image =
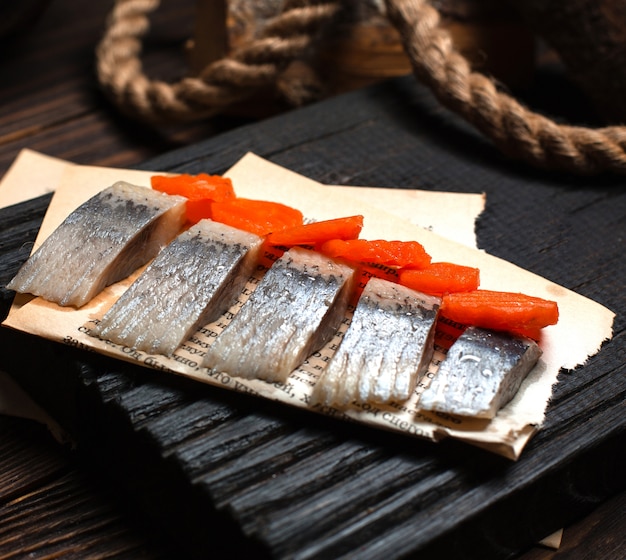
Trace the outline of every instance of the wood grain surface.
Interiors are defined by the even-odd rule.
[[[441,112],[411,80],[402,80],[224,134],[197,145],[191,142],[242,123],[229,119],[156,135],[116,115],[97,92],[90,70],[92,47],[109,4],[95,2],[85,6],[68,0],[53,2],[30,34],[11,42],[15,56],[1,61],[0,158],[4,170],[24,145],[80,163],[131,166],[157,155],[145,169],[221,171],[248,149],[311,177],[330,183],[389,185],[488,193],[489,208],[479,225],[479,243],[488,249],[595,299],[619,312],[614,340],[584,368],[561,377],[545,426],[518,463],[512,464],[462,445],[415,442],[295,411],[96,357],[92,359],[71,348],[37,343],[38,352],[19,360],[6,349],[34,342],[3,332],[0,368],[11,371],[41,399],[45,384],[60,397],[54,412],[82,441],[78,452],[57,446],[39,425],[12,418],[0,419],[0,557],[180,557],[182,548],[199,556],[232,557],[237,552],[285,556],[338,557],[345,553],[370,558],[453,548],[453,557],[584,558],[619,558],[625,549],[623,477],[624,311],[623,279],[624,182],[610,178],[591,180],[547,176],[506,164],[470,130]],[[45,198],[1,213],[0,285],[26,255],[23,243],[33,236],[47,203]],[[531,546],[548,531],[567,523],[564,546],[557,552]],[[171,8],[164,32],[180,31],[191,7],[182,2]],[[558,107],[557,94],[540,97],[545,107]],[[576,112],[575,94],[561,110]],[[11,294],[1,292],[5,306]],[[547,83],[561,83],[550,74]]]

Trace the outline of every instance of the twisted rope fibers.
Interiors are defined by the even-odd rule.
[[[275,85],[288,65],[306,54],[324,29],[333,21],[341,8],[341,0],[293,0],[286,2],[282,12],[265,27],[260,37],[224,58],[207,66],[199,76],[185,78],[174,84],[148,79],[144,74],[141,61],[142,39],[149,30],[149,14],[159,7],[159,0],[116,0],[96,55],[98,79],[118,106],[131,116],[154,123],[197,120],[224,111],[228,106],[251,96],[260,88]],[[626,173],[626,127],[614,126],[596,129],[559,124],[526,108],[506,93],[499,91],[491,79],[471,69],[469,62],[454,47],[450,33],[441,26],[439,12],[425,0],[385,0],[387,15],[400,34],[417,79],[429,87],[441,104],[464,118],[488,138],[508,157],[526,162],[537,167],[584,174],[605,172]]]
[[[227,57],[210,64],[199,76],[186,78],[172,84],[157,80],[149,80],[144,74],[141,61],[142,39],[149,30],[149,15],[159,7],[159,0],[116,0],[108,19],[104,35],[96,50],[96,68],[99,81],[116,104],[129,115],[151,122],[189,121],[212,116],[234,103],[252,95],[256,89],[274,84],[288,63],[304,55],[314,39],[315,33],[329,23],[339,8],[339,3],[326,1],[287,2],[283,13],[267,25],[262,37]]]

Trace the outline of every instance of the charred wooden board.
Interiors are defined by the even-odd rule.
[[[400,79],[245,127],[146,163],[145,169],[221,173],[249,150],[321,182],[487,193],[487,208],[477,227],[480,247],[604,304],[617,313],[614,338],[582,368],[561,375],[543,427],[516,464],[455,442],[432,444],[349,424],[145,369],[2,329],[0,367],[9,371],[75,433],[94,464],[134,497],[140,511],[175,539],[191,555],[251,553],[276,558],[334,558],[352,554],[362,558],[420,557],[503,558],[522,550],[624,488],[626,361],[623,343],[626,319],[624,239],[626,208],[626,181],[621,178],[572,178],[533,171],[503,161],[478,135],[440,110],[412,80]],[[23,244],[32,240],[48,202],[47,198],[0,211],[0,279],[3,285],[28,252]],[[36,344],[37,352],[15,352]],[[4,308],[11,294],[2,292]]]

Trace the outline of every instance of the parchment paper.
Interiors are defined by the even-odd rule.
[[[23,149],[14,161],[0,183],[0,208],[19,203],[46,194],[54,192],[59,184],[66,169],[71,163],[27,149]]]
[[[484,195],[424,191],[408,189],[398,190],[370,187],[328,186],[330,190],[341,190],[351,196],[360,198],[365,201],[374,200],[387,211],[428,229],[444,234],[464,244],[475,245],[474,223],[484,208],[485,200]],[[61,183],[67,169],[76,164],[28,149],[23,149],[0,182],[0,208],[19,203],[44,194],[55,192]],[[19,387],[11,377],[0,371],[0,414],[10,415],[32,419],[45,424],[56,439],[64,443],[70,439],[60,426]],[[146,174],[124,171],[125,177],[146,185]],[[89,175],[109,172],[100,168],[90,167]],[[111,181],[117,180],[119,170],[112,170],[110,176]],[[72,184],[72,188],[79,192],[82,186]],[[84,199],[77,191],[77,200]]]
[[[17,298],[5,325],[64,343],[91,349],[144,365],[169,371],[208,383],[232,388],[339,418],[348,419],[436,441],[444,437],[454,437],[513,459],[518,458],[528,440],[541,424],[553,385],[561,368],[571,369],[585,362],[612,333],[613,312],[592,301],[503,260],[443,237],[347,194],[345,189],[334,189],[329,197],[329,188],[249,153],[228,172],[239,196],[279,201],[298,208],[310,219],[324,219],[353,214],[363,214],[366,222],[361,237],[420,241],[435,260],[444,260],[479,267],[481,271],[481,288],[517,291],[558,301],[561,319],[557,325],[546,328],[541,343],[544,353],[539,363],[526,380],[515,398],[491,421],[451,418],[419,411],[419,388],[409,401],[391,406],[355,406],[344,410],[310,405],[309,398],[316,378],[314,357],[293,373],[286,384],[271,384],[256,380],[243,380],[197,367],[202,345],[185,344],[172,358],[150,355],[127,348],[120,348],[88,336],[90,321],[99,317],[129,284],[130,279],[113,285],[80,310],[64,309],[38,298],[25,303],[23,298]],[[41,230],[37,245],[55,228],[73,208],[93,194],[120,179],[148,186],[151,173],[71,166],[66,168]]]

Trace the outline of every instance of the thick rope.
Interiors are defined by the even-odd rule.
[[[265,28],[262,36],[231,55],[210,65],[197,77],[184,79],[173,85],[145,78],[141,63],[141,39],[149,29],[148,15],[158,7],[160,0],[116,0],[103,38],[97,50],[98,77],[118,106],[134,116],[153,122],[195,120],[223,111],[226,107],[251,95],[259,88],[275,85],[289,63],[307,53],[316,37],[333,19],[340,9],[341,0],[292,0],[286,4],[283,12]],[[494,82],[482,74],[473,72],[467,60],[455,49],[450,35],[440,24],[439,13],[425,0],[385,0],[389,18],[400,34],[417,78],[430,87],[442,104],[463,117],[491,140],[506,156],[525,161],[537,167],[587,174],[605,172],[626,173],[626,127],[617,126],[598,129],[561,125],[527,109],[508,95],[497,90]]]
[[[99,80],[115,103],[129,115],[154,123],[200,119],[216,114],[232,104],[252,95],[257,89],[273,85],[290,62],[303,56],[311,46],[315,36],[334,16],[339,9],[339,3],[320,0],[286,2],[283,13],[267,25],[261,38],[252,42],[230,56],[210,64],[198,77],[185,78],[174,84],[148,79],[144,74],[140,57],[142,48],[141,38],[149,31],[148,15],[159,7],[159,0],[116,0],[108,19],[104,35],[96,50],[96,68]]]
[[[439,13],[424,0],[386,0],[388,16],[401,34],[406,52],[412,63],[416,77],[429,86],[441,103],[462,116],[496,144],[503,153],[512,158],[523,160],[537,167],[589,174],[605,171],[626,173],[626,127],[617,126],[598,129],[561,125],[527,109],[508,95],[498,91],[493,81],[481,74],[472,71],[468,62],[453,46],[450,34],[440,26]]]

